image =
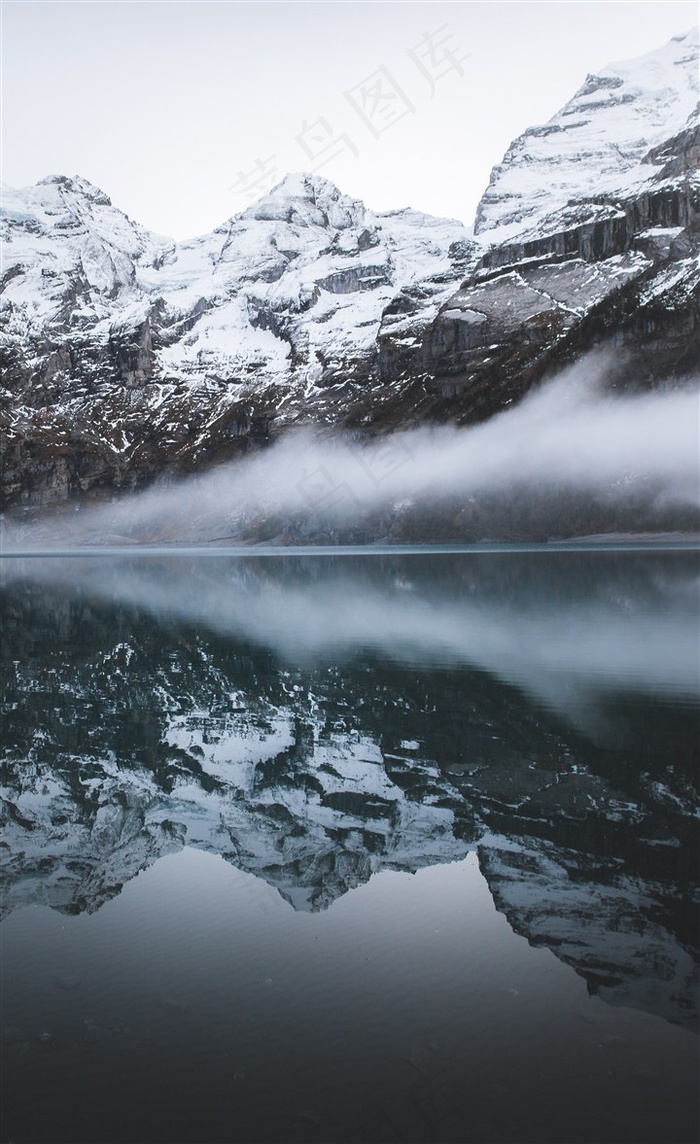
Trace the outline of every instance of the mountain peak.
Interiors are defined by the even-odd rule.
[[[63,189],[70,193],[79,195],[103,206],[112,206],[110,198],[99,188],[86,179],[78,175],[70,176],[59,174],[51,174],[37,181],[37,186],[55,186]]]
[[[304,172],[288,173],[266,194],[239,215],[240,219],[266,221],[283,221],[303,227],[312,225],[340,229],[363,224],[366,213],[364,203],[343,194],[335,184],[320,175]]]
[[[271,195],[283,195],[287,197],[315,200],[318,195],[338,199],[342,197],[342,193],[333,182],[317,174],[306,172],[289,172],[269,191]]]
[[[460,425],[484,420],[522,398],[529,389],[607,338],[616,346],[604,384],[663,388],[692,371],[697,354],[695,301],[699,280],[694,189],[699,150],[687,115],[696,102],[693,34],[685,34],[650,56],[591,75],[560,113],[514,141],[482,202],[479,230],[487,236],[482,248],[457,221],[433,218],[411,209],[373,212],[318,173],[290,173],[258,201],[210,233],[176,244],[135,224],[86,179],[52,175],[39,184],[4,194],[3,231],[3,487],[7,507],[29,508],[153,481],[233,460],[301,425],[370,438],[395,429],[454,419]],[[590,498],[590,510],[556,498],[550,509],[540,500],[495,525],[504,540],[544,535],[548,529],[599,532],[603,521],[629,521],[635,530],[695,528],[694,510],[670,503],[662,518],[643,498],[616,516]],[[368,543],[378,536],[478,539],[491,524],[491,509],[478,505],[436,523],[412,502],[400,502],[391,512],[344,534]],[[336,489],[321,486],[318,515],[307,528],[304,505],[280,530],[291,544],[324,536],[326,504],[336,506]],[[226,535],[257,539],[262,517],[227,517]],[[315,498],[301,481],[295,488],[313,506]]]
[[[511,241],[568,204],[605,195],[621,195],[653,176],[648,165],[642,166],[646,154],[682,130],[698,101],[698,28],[694,28],[657,49],[629,61],[609,64],[596,74],[589,74],[569,102],[545,124],[529,128],[511,144],[501,163],[493,169],[489,185],[477,209],[475,234],[488,234],[489,242]]]

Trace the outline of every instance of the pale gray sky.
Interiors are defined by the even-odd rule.
[[[478,199],[509,142],[528,126],[548,119],[573,93],[591,70],[649,51],[697,23],[696,0],[605,0],[601,2],[357,2],[232,2],[220,0],[3,0],[3,70],[2,179],[20,187],[52,173],[79,174],[99,185],[128,215],[154,230],[182,239],[209,230],[249,204],[238,173],[249,174],[264,160],[269,179],[289,171],[314,169],[377,210],[409,205],[471,224]]]

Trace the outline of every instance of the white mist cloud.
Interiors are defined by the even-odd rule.
[[[602,392],[601,385],[611,361],[601,354],[589,356],[516,406],[481,425],[465,428],[439,427],[408,430],[361,445],[343,436],[323,438],[308,431],[295,432],[250,459],[226,464],[204,474],[164,485],[74,514],[49,517],[22,535],[22,544],[114,542],[121,539],[203,541],[239,534],[261,517],[343,523],[360,520],[371,511],[395,512],[404,505],[438,505],[447,499],[500,498],[504,504],[515,495],[539,496],[573,492],[611,506],[642,499],[648,507],[697,506],[700,501],[699,395],[696,384],[666,392],[620,395]]]
[[[369,653],[420,669],[468,665],[512,685],[589,734],[606,734],[606,707],[616,692],[695,703],[700,683],[698,652],[697,565],[690,553],[663,556],[659,554],[555,552],[446,556],[357,556],[260,557],[253,550],[240,557],[214,552],[202,556],[44,557],[3,561],[0,572],[7,585],[25,580],[108,605],[133,607],[167,625],[177,622],[266,648],[285,663],[311,667],[360,660]]]

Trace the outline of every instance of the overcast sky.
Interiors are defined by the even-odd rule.
[[[20,187],[52,173],[81,174],[105,190],[115,204],[149,228],[180,239],[208,231],[241,209],[287,171],[315,170],[377,210],[409,205],[470,224],[491,169],[512,139],[528,126],[547,120],[574,92],[591,70],[653,49],[697,22],[696,0],[640,2],[406,2],[229,2],[225,0],[3,0],[3,86],[2,179]]]

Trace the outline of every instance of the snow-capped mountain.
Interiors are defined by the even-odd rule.
[[[211,234],[176,244],[149,234],[114,207],[102,192],[82,179],[50,178],[24,191],[7,193],[5,205],[7,332],[35,338],[65,324],[78,333],[89,329],[92,343],[106,350],[121,332],[157,324],[160,330],[158,352],[144,336],[143,360],[116,363],[126,386],[147,382],[156,367],[164,384],[184,378],[235,383],[248,379],[267,386],[294,370],[306,381],[327,381],[356,357],[360,363],[370,352],[381,315],[398,288],[442,274],[454,282],[464,265],[464,257],[447,251],[466,234],[462,225],[407,210],[377,216],[319,176],[289,175],[269,194]]]
[[[478,208],[475,239],[460,222],[436,219],[412,209],[375,213],[316,175],[289,175],[265,197],[209,234],[179,244],[150,233],[127,218],[102,192],[82,179],[56,176],[3,196],[2,352],[3,494],[6,506],[48,504],[88,492],[128,487],[235,457],[300,425],[347,429],[360,436],[435,420],[464,423],[484,419],[520,398],[531,386],[601,342],[626,351],[612,371],[611,384],[647,386],[685,376],[695,368],[698,334],[698,126],[691,109],[697,97],[697,33],[690,33],[643,58],[590,77],[571,102],[543,128],[533,128],[512,145]]]
[[[25,499],[28,454],[38,450],[47,460],[46,499],[55,499],[75,488],[75,463],[81,468],[83,487],[192,463],[218,448],[233,451],[289,404],[297,415],[314,412],[312,393],[323,394],[340,384],[366,385],[376,370],[376,341],[384,310],[402,287],[419,291],[426,324],[463,275],[472,246],[462,225],[407,210],[375,215],[318,176],[289,176],[267,196],[211,234],[179,245],[146,233],[115,208],[102,193],[83,180],[57,177],[5,197],[4,346],[6,357],[4,398],[7,438],[17,451],[6,456],[7,500]]]
[[[512,143],[501,163],[493,169],[490,182],[477,210],[475,233],[493,243],[509,242],[527,232],[548,233],[562,228],[556,212],[584,201],[591,206],[602,198],[630,198],[649,188],[665,166],[663,154],[654,150],[689,126],[698,104],[698,27],[689,33],[677,36],[662,48],[633,60],[609,65],[596,74],[588,76],[573,98],[545,124],[530,128]]]
[[[467,379],[463,400],[490,413],[519,396],[560,362],[574,359],[591,346],[608,343],[624,360],[616,385],[651,384],[696,372],[700,347],[698,331],[700,180],[700,122],[698,118],[698,29],[647,55],[589,77],[573,99],[549,121],[516,139],[495,171],[477,210],[474,236],[488,247],[479,264],[433,323],[427,337],[433,369]]]

